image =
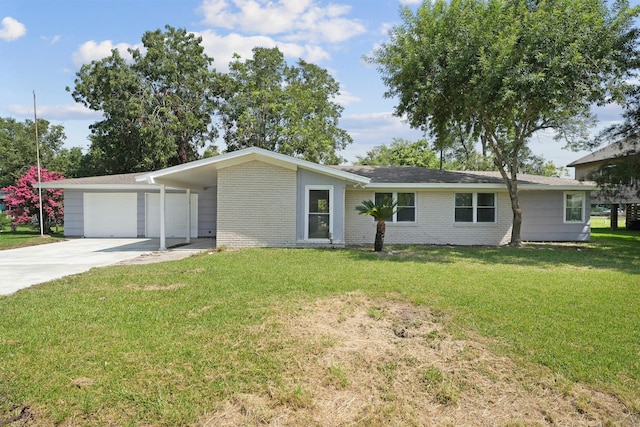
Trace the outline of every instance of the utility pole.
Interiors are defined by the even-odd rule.
[[[40,233],[41,237],[44,237],[44,226],[43,209],[42,198],[41,175],[41,171],[39,149],[38,124],[37,126],[36,100],[36,94],[34,89],[33,93],[34,107],[34,117],[35,133],[36,147],[37,163],[38,177],[39,199],[39,217]]]

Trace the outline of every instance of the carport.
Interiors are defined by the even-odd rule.
[[[74,237],[97,238],[159,238],[159,250],[167,250],[166,238],[183,238],[185,243],[190,243],[192,238],[198,237],[198,194],[191,194],[191,188],[177,188],[168,185],[142,182],[136,180],[140,173],[69,179],[42,183],[43,188],[59,188],[65,190],[65,236]]]
[[[159,230],[160,250],[166,250],[167,226],[167,206],[168,198],[167,189],[173,189],[184,190],[186,197],[185,210],[182,218],[186,220],[186,230],[192,230],[193,212],[198,210],[197,199],[194,201],[191,193],[193,189],[203,191],[208,188],[215,187],[217,183],[217,157],[213,157],[195,161],[149,173],[136,176],[136,182],[158,187],[160,192],[158,200],[159,206]],[[191,233],[186,233],[185,242],[190,243]]]

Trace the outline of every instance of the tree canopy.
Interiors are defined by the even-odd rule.
[[[199,157],[198,150],[213,142],[218,135],[212,120],[220,94],[218,74],[211,68],[214,59],[205,54],[200,38],[184,30],[166,26],[166,33],[159,30],[147,32],[142,37],[143,49],[128,49],[133,59],[128,63],[115,48],[109,57],[83,65],[78,72],[72,96],[74,100],[93,110],[103,112],[104,120],[91,124],[91,146],[88,161],[97,173],[108,174],[151,170],[188,162]]]
[[[388,88],[384,96],[398,98],[395,114],[406,116],[411,125],[441,137],[458,128],[483,142],[504,180],[510,196],[513,215],[511,245],[521,245],[522,210],[519,205],[517,177],[522,151],[533,134],[540,130],[553,128],[563,138],[573,142],[585,136],[579,132],[590,121],[590,106],[620,99],[625,89],[625,81],[636,61],[637,30],[632,27],[632,20],[638,13],[638,8],[630,9],[627,1],[616,1],[610,9],[604,0],[441,0],[423,2],[414,14],[408,6],[402,9],[403,23],[393,28],[388,41],[375,50],[369,60],[377,65]]]
[[[326,70],[302,60],[289,66],[278,48],[253,48],[253,58],[244,61],[236,54],[228,74],[221,74],[212,69],[213,59],[205,54],[200,38],[181,29],[166,26],[166,33],[159,30],[145,33],[142,40],[145,49],[128,49],[133,59],[128,62],[115,48],[109,57],[83,65],[77,75],[72,95],[75,101],[104,114],[104,120],[91,124],[91,147],[83,159],[83,166],[94,174],[109,174],[152,170],[183,163],[218,152],[214,144],[221,126],[227,151],[255,146],[321,163],[339,163],[342,159],[336,154],[353,140],[337,123],[344,108],[332,100],[339,94],[339,85]]]
[[[364,156],[357,156],[357,160],[354,164],[363,165],[378,165],[401,166],[413,166],[437,169],[439,166],[439,161],[426,140],[422,139],[414,142],[399,138],[394,138],[392,142],[389,146],[383,144],[375,147]]]
[[[19,122],[12,118],[0,118],[0,187],[12,185],[33,165],[37,164],[36,152],[35,129],[34,121],[30,120]],[[82,154],[80,148],[74,148],[68,149],[63,146],[66,136],[62,125],[52,125],[46,120],[38,118],[38,129],[41,164],[48,169],[58,171],[70,177],[76,176]]]
[[[497,167],[490,156],[483,155],[475,146],[457,143],[441,149],[440,156],[436,153],[437,145],[432,148],[426,138],[413,142],[395,137],[390,145],[383,144],[375,147],[367,152],[365,156],[358,156],[355,164],[362,165],[413,166],[446,170],[465,170],[496,171]],[[552,161],[545,160],[543,156],[534,155],[528,147],[523,147],[518,172],[546,176],[560,176],[565,173],[565,168],[556,166]]]
[[[256,47],[253,51],[253,57],[244,61],[238,56],[230,63],[230,69],[226,83],[226,100],[219,110],[228,152],[254,146],[320,163],[335,164],[342,161],[337,152],[353,141],[344,129],[338,128],[338,121],[344,108],[332,100],[339,94],[339,84],[327,71],[313,64],[299,59],[295,65],[288,65],[279,49]]]

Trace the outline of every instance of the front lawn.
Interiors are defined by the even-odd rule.
[[[0,422],[28,406],[29,422],[34,425],[297,425],[421,425],[428,419],[457,424],[529,425],[539,423],[635,425],[640,419],[640,233],[595,229],[592,244],[531,244],[523,248],[387,247],[388,253],[374,254],[367,247],[343,250],[255,249],[204,254],[176,262],[103,268],[28,289],[0,299]]]
[[[28,226],[19,225],[15,232],[10,231],[10,227],[6,227],[0,231],[0,250],[31,246],[50,243],[61,240],[63,240],[63,232],[61,227],[57,232],[53,232],[49,235],[45,234],[44,238],[40,236],[40,231]]]

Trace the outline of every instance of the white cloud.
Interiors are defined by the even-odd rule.
[[[354,103],[361,102],[361,98],[345,90],[340,90],[340,94],[335,98],[335,102],[343,106],[345,106],[350,105]]]
[[[423,0],[400,0],[400,3],[404,5],[416,5],[421,4]]]
[[[97,42],[91,40],[80,45],[76,51],[72,55],[72,60],[74,65],[79,68],[84,64],[89,63],[94,60],[99,60],[104,58],[110,56],[113,49],[117,49],[122,57],[126,60],[130,60],[131,56],[127,50],[129,48],[138,48],[142,45],[132,45],[125,43],[121,43],[114,45],[112,41],[108,40]]]
[[[232,58],[234,53],[238,53],[243,60],[252,57],[252,49],[255,47],[264,47],[269,48],[278,47],[285,57],[296,59],[301,58],[309,62],[316,63],[329,58],[329,54],[319,46],[307,45],[302,45],[291,43],[284,43],[267,36],[251,36],[247,37],[237,34],[231,34],[223,36],[211,30],[206,30],[201,32],[197,33],[203,39],[202,43],[207,54],[214,58],[214,67],[219,71],[224,72],[228,71],[228,65]]]
[[[25,35],[27,32],[26,26],[12,17],[6,17],[2,19],[0,29],[0,40],[10,41],[15,40]]]
[[[83,105],[78,103],[72,104],[44,105],[38,105],[37,110],[38,117],[48,120],[100,120],[102,113],[91,110],[87,108]],[[27,105],[13,104],[8,106],[8,110],[13,114],[20,117],[33,117],[33,105]]]
[[[41,36],[40,39],[47,43],[51,45],[53,45],[57,43],[61,40],[61,36],[60,35],[56,35],[52,37],[46,36]]]
[[[366,156],[366,153],[375,147],[383,144],[390,145],[394,138],[401,138],[414,141],[424,138],[423,134],[420,130],[411,129],[407,122],[402,118],[394,116],[392,112],[378,112],[378,113],[347,115],[342,117],[340,121],[340,126],[350,134],[354,141],[341,155],[347,159],[351,163],[357,161],[357,156]]]
[[[400,131],[404,131],[411,128],[405,118],[395,116],[392,112],[375,112],[377,113],[360,114],[356,114],[345,116],[342,120],[348,120],[354,133],[361,135],[369,133],[377,134],[381,131],[385,133]],[[376,144],[377,145],[391,141],[381,141]]]
[[[338,43],[365,32],[365,26],[358,20],[345,18],[352,8],[347,5],[338,5],[334,4],[324,7],[318,6],[314,0],[205,0],[200,8],[205,18],[204,22],[215,27],[238,31],[250,34],[279,35],[290,41],[305,41],[317,43],[321,42]]]

